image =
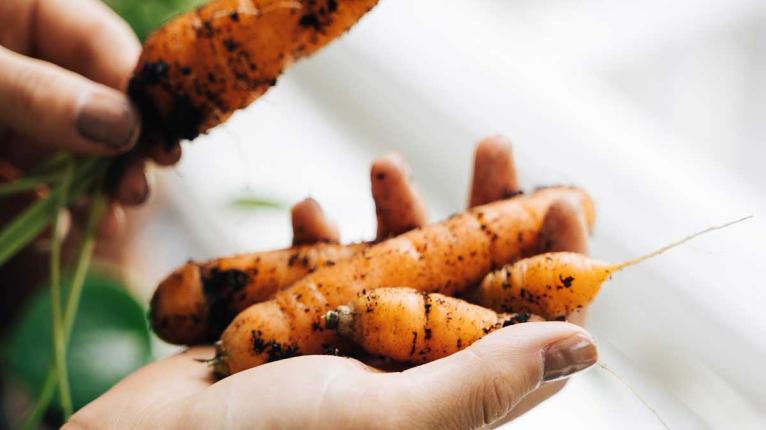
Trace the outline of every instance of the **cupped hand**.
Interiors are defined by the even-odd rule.
[[[197,347],[139,370],[73,416],[63,429],[97,429],[142,428],[189,429],[268,428],[293,429],[316,428],[432,428],[455,429],[476,428],[500,422],[513,414],[516,407],[531,393],[550,383],[589,367],[597,361],[597,351],[589,335],[581,327],[561,322],[545,322],[514,325],[488,335],[464,350],[445,358],[400,372],[383,372],[354,359],[330,356],[303,356],[266,364],[214,382],[206,365],[196,360],[213,357],[212,347]]]

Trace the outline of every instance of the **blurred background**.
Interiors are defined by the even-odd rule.
[[[148,206],[132,213],[134,233],[128,247],[127,286],[144,309],[157,282],[184,261],[289,245],[289,205],[304,197],[315,197],[340,227],[345,242],[374,237],[374,210],[369,192],[369,165],[374,157],[395,150],[407,157],[435,221],[465,207],[474,144],[484,136],[501,133],[512,139],[525,188],[554,183],[574,183],[592,192],[599,208],[591,254],[612,261],[633,257],[702,228],[752,214],[753,220],[705,237],[613,277],[591,309],[589,327],[599,344],[603,365],[573,379],[561,393],[508,427],[542,429],[564,424],[570,428],[764,428],[766,424],[766,374],[760,370],[766,359],[766,290],[761,286],[766,253],[760,245],[766,237],[766,172],[766,2],[755,0],[600,1],[596,0],[489,0],[485,1],[383,0],[349,35],[288,71],[265,97],[210,133],[185,146],[184,159],[174,168],[154,171],[154,193]],[[143,34],[190,1],[114,1],[108,1]],[[175,350],[152,339],[151,348],[124,369]],[[257,203],[262,200],[280,205],[278,209]]]

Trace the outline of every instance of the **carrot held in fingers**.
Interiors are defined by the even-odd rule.
[[[750,218],[746,217],[739,220],[706,229],[643,256],[620,263],[610,263],[589,258],[581,254],[566,252],[553,252],[538,255],[518,261],[490,274],[484,279],[471,301],[482,306],[505,312],[531,312],[548,319],[560,319],[587,306],[594,300],[602,285],[615,273],[663,253],[705,233],[724,228]]]
[[[536,247],[543,218],[549,206],[559,198],[570,195],[581,204],[590,226],[594,220],[594,209],[589,196],[577,188],[556,187],[539,190],[531,194],[478,207],[439,223],[417,229],[367,248],[362,252],[331,267],[323,267],[276,294],[273,299],[253,305],[238,315],[222,335],[220,368],[227,375],[274,360],[300,354],[315,354],[335,348],[339,339],[335,333],[322,329],[318,322],[324,313],[349,302],[361,291],[394,285],[406,285],[420,291],[451,295],[463,293],[476,284],[491,270],[524,257]]]
[[[326,329],[335,329],[340,335],[353,341],[370,354],[383,356],[398,361],[419,364],[445,357],[467,347],[488,333],[510,325],[532,321],[545,321],[539,317],[525,313],[516,314],[500,313],[451,297],[435,293],[423,293],[410,288],[381,288],[364,292],[349,303],[325,314],[323,318]]]
[[[183,139],[191,139],[226,120],[234,111],[245,107],[273,86],[284,69],[296,60],[314,52],[345,32],[376,4],[377,0],[216,0],[175,18],[147,37],[128,92],[140,109],[144,122],[144,133],[162,134],[168,143]]]

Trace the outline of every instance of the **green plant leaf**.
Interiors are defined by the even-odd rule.
[[[137,301],[128,294],[120,283],[107,277],[88,275],[83,291],[78,314],[75,321],[67,356],[67,366],[70,377],[74,407],[80,408],[104,392],[126,375],[147,363],[151,357],[150,335],[144,311]],[[48,288],[43,288],[33,299],[12,331],[5,346],[4,359],[10,372],[28,387],[30,395],[38,394],[47,375],[51,358],[50,296]]]
[[[8,182],[2,183],[0,185],[0,197],[2,197],[34,190],[49,183],[53,177],[49,175],[50,176],[32,177],[28,176]]]
[[[11,222],[5,225],[0,228],[0,267],[17,252],[26,246],[30,241],[36,237],[50,224],[53,219],[53,209],[56,204],[57,200],[55,195],[51,194],[45,198],[35,201],[20,214],[15,217]]]
[[[284,204],[274,200],[251,197],[240,197],[242,198],[237,198],[231,201],[230,206],[236,209],[245,210],[268,209],[280,209],[284,208]]]
[[[176,15],[182,12],[189,10],[205,2],[204,0],[104,0],[110,6],[130,24],[141,40],[144,40],[149,33],[158,27],[164,22]]]

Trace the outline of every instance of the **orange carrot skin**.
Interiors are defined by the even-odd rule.
[[[338,333],[354,342],[370,354],[391,358],[396,361],[419,364],[439,359],[464,349],[488,333],[510,325],[531,321],[544,321],[539,317],[528,314],[499,313],[459,299],[435,293],[427,294],[408,288],[381,288],[363,292],[346,306],[339,307],[335,314]]]
[[[284,69],[297,59],[309,55],[345,32],[376,4],[378,0],[215,0],[195,10],[176,17],[148,37],[129,86],[129,93],[141,110],[146,133],[159,132],[172,142],[182,138],[191,139],[226,120],[236,110],[245,107],[273,86]]]
[[[589,258],[581,254],[566,252],[552,252],[538,255],[518,261],[488,275],[474,294],[471,301],[477,304],[502,312],[531,312],[550,320],[567,318],[566,316],[587,306],[594,300],[601,286],[609,277],[613,271],[614,265]]]
[[[320,269],[276,294],[272,300],[256,304],[240,313],[222,335],[221,352],[228,372],[233,373],[274,360],[300,354],[315,354],[335,348],[338,343],[337,334],[322,328],[319,322],[323,314],[350,301],[362,291],[394,285],[406,285],[422,292],[436,292],[450,296],[463,293],[478,283],[490,271],[528,255],[535,248],[543,217],[551,203],[562,196],[570,195],[582,204],[589,226],[594,222],[594,205],[587,194],[576,188],[554,187],[536,191],[532,194],[477,207],[442,222],[411,231],[368,248],[360,254],[333,266]]]
[[[289,285],[319,268],[331,266],[358,253],[369,245],[360,243],[348,245],[326,244],[303,245],[281,250],[260,252],[216,259],[208,262],[190,262],[177,269],[158,286],[151,301],[150,318],[154,331],[165,341],[176,344],[198,344],[217,340],[221,333],[240,311],[255,303],[270,299],[279,289]]]

